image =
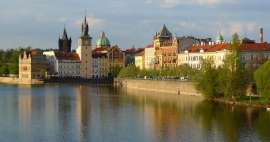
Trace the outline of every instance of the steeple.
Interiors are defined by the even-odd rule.
[[[62,39],[68,39],[66,28],[64,26],[64,30],[62,35]]]
[[[172,33],[168,30],[165,24],[164,23],[163,27],[160,32],[160,37],[172,37]]]
[[[65,26],[62,34],[59,38],[58,41],[59,51],[62,52],[71,52],[71,45],[72,41],[70,36],[70,38],[68,38],[66,27],[65,29]]]
[[[89,26],[87,21],[87,17],[85,15],[84,20],[81,27],[81,35],[82,37],[89,36],[89,32],[88,34],[89,30]]]

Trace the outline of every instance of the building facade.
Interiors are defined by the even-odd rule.
[[[68,77],[79,78],[80,76],[80,65],[81,63],[78,54],[77,54],[74,52],[67,53],[56,51],[46,51],[48,52],[43,52],[43,56],[44,54],[46,57],[46,59],[49,65],[49,71],[48,71],[50,76],[53,77],[70,78]]]
[[[145,51],[142,51],[138,53],[135,55],[135,66],[140,69],[140,70],[145,69]]]
[[[208,44],[211,40],[211,38],[205,38],[185,37],[181,37],[173,36],[171,32],[169,31],[165,25],[164,25],[160,32],[158,32],[154,35],[153,40],[153,46],[155,49],[155,69],[170,68],[174,68],[177,66],[178,54],[178,53],[182,52],[187,49],[192,47],[192,45],[200,43],[206,43]]]
[[[46,78],[47,70],[47,66],[45,57],[43,56],[41,52],[32,50],[34,51],[32,51],[26,52],[28,51],[24,51],[24,53],[19,56],[19,79],[29,81],[34,80],[32,79],[42,80]]]
[[[152,45],[150,45],[146,47],[144,51],[144,68],[147,69],[154,69],[155,61],[155,47],[154,49]]]
[[[231,45],[230,43],[214,43],[216,44],[208,45],[195,45],[191,48],[182,53],[178,53],[178,65],[181,65],[186,64],[193,68],[195,68],[200,69],[202,64],[203,59],[204,60],[211,60],[216,67],[223,65],[225,59],[227,55],[231,53],[230,49]],[[266,43],[243,43],[239,45],[240,51],[239,56],[241,64],[245,66],[246,68],[255,70],[257,68],[266,61],[270,59],[270,44]]]

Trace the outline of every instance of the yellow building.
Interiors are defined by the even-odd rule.
[[[135,55],[135,66],[142,70],[143,69],[145,68],[145,59],[144,61],[145,58],[144,51],[142,51],[138,53]]]
[[[47,66],[45,56],[43,56],[41,52],[37,51],[33,51],[27,52],[25,51],[24,53],[19,56],[19,79],[27,81],[27,80],[31,80],[35,79],[42,80],[46,78],[47,68]]]
[[[192,47],[193,44],[204,43],[209,43],[211,40],[211,38],[196,38],[191,36],[183,37],[178,37],[174,35],[169,31],[165,25],[164,25],[160,32],[158,32],[154,35],[153,40],[153,46],[155,49],[155,69],[170,68],[174,68],[177,66],[178,54],[178,53],[182,52],[187,49],[191,47]]]

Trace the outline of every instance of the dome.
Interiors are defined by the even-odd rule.
[[[223,42],[224,40],[223,36],[219,33],[217,37],[216,38],[216,42],[219,43]]]
[[[99,47],[106,47],[110,46],[110,42],[108,38],[106,36],[104,32],[103,31],[101,37],[99,37],[96,41],[96,46]]]

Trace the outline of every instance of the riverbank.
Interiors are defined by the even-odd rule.
[[[201,96],[202,98],[202,94],[197,91],[193,83],[194,82],[189,81],[169,80],[155,80],[135,79],[121,79],[117,78],[119,79],[115,79],[114,84],[115,86],[128,91],[128,92],[137,91],[144,91],[151,92],[156,94],[165,93],[175,95],[184,95]],[[258,101],[259,100],[249,99],[244,100],[242,99],[233,101],[228,99],[222,98],[216,98],[214,99],[206,99],[207,101],[226,104],[231,105],[248,107],[261,108],[270,108],[270,107],[267,103],[263,104]]]
[[[208,101],[213,102],[221,103],[229,105],[238,106],[250,107],[257,108],[263,108],[267,109],[270,108],[270,105],[268,104],[264,104],[260,103],[257,101],[251,100],[250,102],[248,101],[238,100],[234,101],[223,98],[216,98],[214,99],[207,99]]]
[[[201,94],[197,91],[193,85],[193,83],[189,81],[171,80],[155,80],[135,79],[119,79],[119,78],[114,80],[114,85],[121,88],[126,89],[132,89],[145,91],[152,92],[166,93],[170,94],[179,95],[186,95],[201,96]]]
[[[34,79],[30,80],[24,80],[20,79],[17,77],[0,77],[0,84],[10,84],[14,85],[12,84],[17,85],[17,84],[20,85],[39,85],[44,84],[44,81]]]

